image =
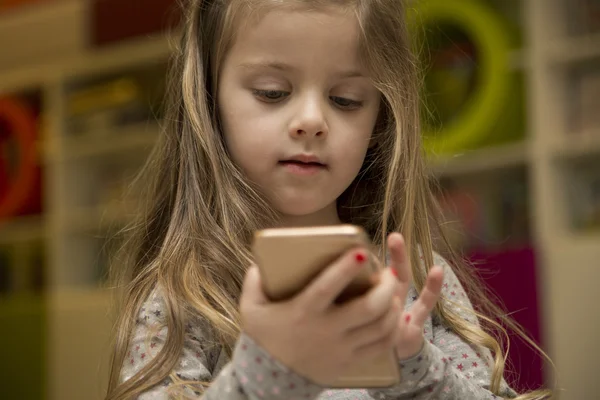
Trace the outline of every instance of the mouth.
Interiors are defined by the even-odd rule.
[[[287,165],[293,165],[311,167],[309,166],[316,167],[326,167],[326,165],[317,161],[306,162],[297,160],[283,160],[278,162],[280,163],[278,164]]]
[[[285,160],[279,161],[279,165],[285,168],[286,171],[294,175],[305,176],[309,176],[314,175],[318,173],[327,169],[326,165],[318,161],[304,161],[292,159],[290,160]]]
[[[281,164],[290,164],[302,166],[327,167],[326,164],[321,161],[316,155],[308,154],[298,154],[285,159],[278,162]]]

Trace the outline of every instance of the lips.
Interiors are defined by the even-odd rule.
[[[324,167],[327,165],[321,161],[317,156],[309,154],[299,154],[280,161],[281,164],[295,164],[301,166],[317,166]]]
[[[295,160],[284,160],[279,162],[281,164],[290,164],[302,166],[310,166],[321,167],[325,167],[325,165],[319,162],[306,162]]]
[[[298,155],[290,158],[279,161],[279,165],[283,167],[286,172],[296,176],[305,177],[313,176],[327,169],[327,166],[315,156],[311,155]]]

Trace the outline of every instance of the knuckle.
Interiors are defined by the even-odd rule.
[[[358,300],[357,300],[355,304],[353,304],[354,309],[350,310],[356,315],[369,316],[373,316],[374,314],[373,306],[372,305],[369,296],[365,296],[365,297]]]
[[[308,318],[308,312],[306,308],[298,305],[294,306],[290,314],[292,324],[297,325],[301,325],[305,323]]]
[[[392,332],[394,330],[398,323],[399,318],[395,312],[392,312],[388,317],[386,323],[387,323],[386,327],[388,332]]]
[[[389,327],[387,321],[383,321],[379,323],[377,329],[378,337],[382,338],[386,337],[389,333]]]
[[[385,306],[381,301],[381,300],[375,297],[373,297],[369,299],[366,299],[367,301],[365,305],[366,310],[365,311],[371,315],[376,317],[380,317],[384,315],[385,313]]]
[[[344,281],[348,281],[349,284],[351,277],[355,275],[357,271],[353,268],[353,264],[352,264],[348,262],[341,262],[335,269],[335,278],[336,282],[344,280]]]
[[[366,312],[364,303],[364,299],[360,298],[349,301],[351,302],[345,305],[343,304],[340,306],[344,309],[343,316],[362,316],[366,315]]]
[[[330,294],[332,290],[330,285],[328,281],[323,281],[325,282],[320,282],[316,285],[314,294],[317,296],[322,296]]]
[[[380,334],[381,332],[382,336],[386,336],[390,334],[393,329],[394,325],[394,321],[390,318],[389,317],[382,320],[380,328]]]
[[[376,337],[380,338],[384,338],[390,336],[394,331],[397,324],[397,320],[394,313],[390,313],[382,317],[374,323],[373,330]]]

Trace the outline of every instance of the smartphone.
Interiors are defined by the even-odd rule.
[[[279,228],[267,229],[256,232],[252,248],[256,263],[259,269],[265,294],[273,301],[279,301],[289,299],[300,292],[329,265],[350,249],[361,246],[371,250],[372,245],[365,231],[360,227],[352,225],[337,225],[333,226],[293,228]],[[392,349],[389,353],[371,361],[368,365],[357,365],[333,382],[329,382],[327,386],[334,388],[380,388],[392,386],[400,382],[399,362]],[[370,255],[367,264],[336,300],[340,304],[365,293],[373,286],[373,274],[377,272],[379,264],[372,260]]]

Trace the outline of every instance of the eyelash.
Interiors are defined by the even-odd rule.
[[[290,93],[284,91],[274,90],[264,90],[254,89],[253,94],[262,101],[269,103],[276,103],[281,101],[288,97]],[[362,107],[363,103],[362,101],[357,101],[337,96],[331,96],[330,98],[340,109],[349,111],[358,109],[358,108]],[[280,96],[276,98],[271,98],[268,96],[274,94]],[[340,99],[344,104],[339,104]]]

